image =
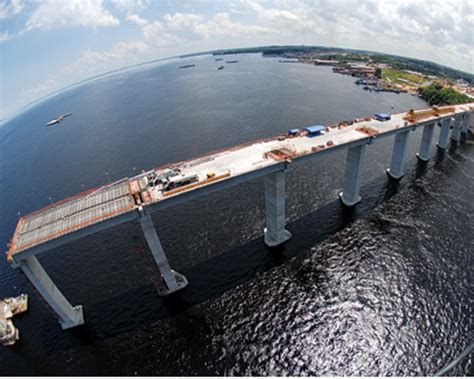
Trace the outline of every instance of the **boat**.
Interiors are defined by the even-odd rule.
[[[47,123],[46,126],[50,126],[53,125],[60,123],[63,119],[72,115],[72,113],[68,113],[66,114],[65,114],[58,116]]]
[[[224,69],[224,68],[223,64],[222,66],[220,66],[216,69],[220,70]]]
[[[9,319],[0,318],[0,341],[4,346],[8,346],[13,345],[18,339],[19,341],[19,333],[18,329],[15,328],[11,320]]]
[[[189,64],[187,65],[179,66],[180,69],[190,68],[195,66],[195,64]]]
[[[12,323],[11,318],[16,315],[22,313],[26,311],[28,307],[28,295],[23,294],[17,297],[6,298],[0,301],[0,342],[5,346],[9,346],[14,344],[19,338],[19,332],[17,328]]]
[[[215,61],[221,61],[224,59],[222,58],[215,58]]]
[[[231,61],[226,61],[226,63],[231,64],[240,62],[237,60],[229,60]]]

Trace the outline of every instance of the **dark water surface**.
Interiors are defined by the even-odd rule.
[[[389,162],[393,139],[382,140],[368,147],[363,175],[362,202],[352,211],[341,206],[337,195],[342,186],[346,153],[341,152],[293,167],[287,175],[287,219],[293,239],[283,247],[270,250],[263,243],[264,214],[263,181],[257,180],[154,214],[154,220],[172,267],[187,276],[190,287],[166,299],[158,298],[154,285],[156,273],[138,224],[127,224],[42,254],[39,260],[72,304],[84,305],[86,325],[65,332],[20,271],[1,261],[0,298],[27,292],[31,297],[29,312],[13,319],[22,336],[16,346],[0,349],[0,374],[225,375],[432,375],[473,341],[474,145],[463,144],[440,155],[433,146],[433,160],[423,165],[415,157],[422,133],[412,132],[408,149],[407,174],[398,184],[390,181],[384,171]],[[85,189],[169,162],[185,159],[213,150],[315,123],[327,123],[385,111],[399,111],[427,106],[421,99],[404,94],[370,93],[353,84],[353,78],[332,73],[330,68],[298,64],[284,64],[255,55],[240,55],[237,63],[218,71],[219,62],[208,56],[147,66],[99,79],[65,92],[30,109],[0,128],[0,240],[5,247],[13,231],[19,213],[23,214]],[[450,375],[474,374],[472,355],[463,360]],[[67,111],[74,114],[55,129],[42,127],[50,119]],[[187,61],[197,64],[193,69],[177,69]]]

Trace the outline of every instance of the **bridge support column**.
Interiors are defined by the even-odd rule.
[[[264,230],[264,241],[267,246],[272,247],[279,245],[289,240],[292,236],[290,232],[285,229],[285,171],[278,171],[264,177],[265,195],[266,227]]]
[[[164,283],[164,287],[159,287],[158,290],[160,296],[165,296],[182,289],[188,285],[188,282],[185,276],[171,269],[167,258],[165,254],[152,220],[149,215],[145,215],[140,218],[140,224],[153,257],[157,265]]]
[[[410,131],[404,131],[404,132],[397,134],[395,138],[390,167],[387,170],[388,175],[394,179],[399,180],[404,174],[405,152],[407,144]]]
[[[421,143],[419,152],[416,156],[421,160],[427,162],[430,158],[430,152],[432,139],[434,131],[434,128],[435,124],[433,123],[429,123],[431,124],[426,124],[423,129],[423,131]]]
[[[442,119],[441,125],[441,129],[438,142],[437,145],[440,149],[445,150],[447,149],[449,141],[449,130],[451,121],[450,117],[443,120]]]
[[[35,256],[31,256],[20,262],[19,266],[35,288],[54,311],[59,318],[62,329],[67,329],[84,324],[84,320],[82,307],[80,305],[73,307],[60,291],[45,271],[38,260]]]
[[[470,126],[471,115],[470,112],[468,112],[463,115],[463,125],[461,131],[463,134],[467,134]]]
[[[346,161],[346,169],[343,192],[338,195],[345,206],[353,206],[362,200],[360,195],[359,195],[362,170],[365,156],[366,144],[362,144],[348,149]]]
[[[460,114],[458,114],[455,116],[453,129],[451,135],[451,139],[454,141],[459,141],[460,138],[461,128],[462,117],[464,117]]]

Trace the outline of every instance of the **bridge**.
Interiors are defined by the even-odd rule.
[[[470,116],[474,109],[474,103],[460,105],[434,108],[391,115],[382,114],[364,117],[328,126],[317,126],[291,130],[283,135],[255,141],[214,152],[193,159],[155,168],[131,178],[127,178],[92,189],[50,205],[20,218],[6,254],[13,267],[19,267],[56,314],[63,329],[71,328],[84,323],[82,305],[72,306],[48,275],[38,260],[37,255],[54,248],[103,230],[131,221],[139,221],[152,255],[161,275],[161,281],[157,286],[158,294],[164,296],[185,288],[188,284],[186,277],[171,269],[150,215],[165,208],[260,177],[264,177],[266,227],[264,231],[264,243],[270,247],[283,244],[293,236],[285,228],[285,173],[291,165],[315,159],[342,149],[347,150],[346,168],[343,188],[339,195],[343,204],[350,207],[361,201],[360,190],[362,169],[367,146],[383,138],[393,137],[394,141],[390,166],[387,170],[388,175],[396,181],[404,175],[405,152],[411,132],[419,128],[423,128],[418,158],[423,161],[429,161],[435,127],[441,127],[437,148],[444,150],[448,148],[449,140],[460,141],[462,134],[467,134],[474,118]]]

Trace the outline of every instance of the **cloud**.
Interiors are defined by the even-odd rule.
[[[146,26],[144,25],[148,24],[148,20],[144,19],[139,16],[135,14],[130,14],[128,15],[127,16],[127,20],[128,20],[136,24],[141,27]]]
[[[178,12],[173,15],[167,14],[163,15],[163,20],[169,32],[181,32],[179,33],[188,32],[194,34],[198,32],[197,29],[199,24],[202,20],[202,16],[196,14],[186,13],[182,13]]]
[[[0,20],[9,18],[10,17],[18,14],[23,10],[24,6],[24,1],[22,0],[2,0],[0,3]]]
[[[230,15],[226,12],[220,12],[215,15],[211,21],[197,25],[197,29],[204,38],[209,38],[216,35],[222,37],[233,37],[235,38],[243,36],[254,35],[260,36],[261,35],[274,35],[279,34],[278,30],[273,29],[251,24],[246,24],[233,21],[230,19]]]
[[[322,31],[318,24],[314,21],[314,17],[309,17],[307,10],[303,3],[295,2],[291,2],[291,9],[270,8],[266,8],[256,1],[250,0],[241,0],[241,5],[245,8],[254,12],[260,20],[271,23],[276,26],[285,27],[287,32],[298,31],[304,30],[319,33],[323,32]]]
[[[49,0],[39,5],[27,21],[25,26],[27,31],[37,28],[42,29],[46,29],[69,26],[79,26],[95,28],[98,27],[105,27],[118,26],[121,22],[103,7],[102,0],[70,0],[66,1],[58,0]]]
[[[120,42],[116,44],[108,50],[102,51],[96,51],[88,50],[81,55],[75,62],[65,67],[63,71],[67,75],[78,72],[95,74],[100,71],[109,70],[121,67],[126,63],[133,62],[133,58],[147,50],[148,46],[143,41],[131,41],[129,42]]]
[[[136,14],[128,15],[126,19],[141,27],[146,41],[156,47],[179,46],[189,46],[194,41],[205,40],[219,38],[235,38],[252,35],[275,35],[279,33],[277,30],[263,27],[257,25],[241,23],[231,20],[229,13],[225,12],[220,12],[216,14],[210,20],[205,20],[203,16],[197,14],[177,12],[173,14],[166,13],[161,19],[150,21],[140,17]]]
[[[150,4],[150,0],[111,0],[113,5],[120,10],[129,14],[139,12],[147,8]]]

